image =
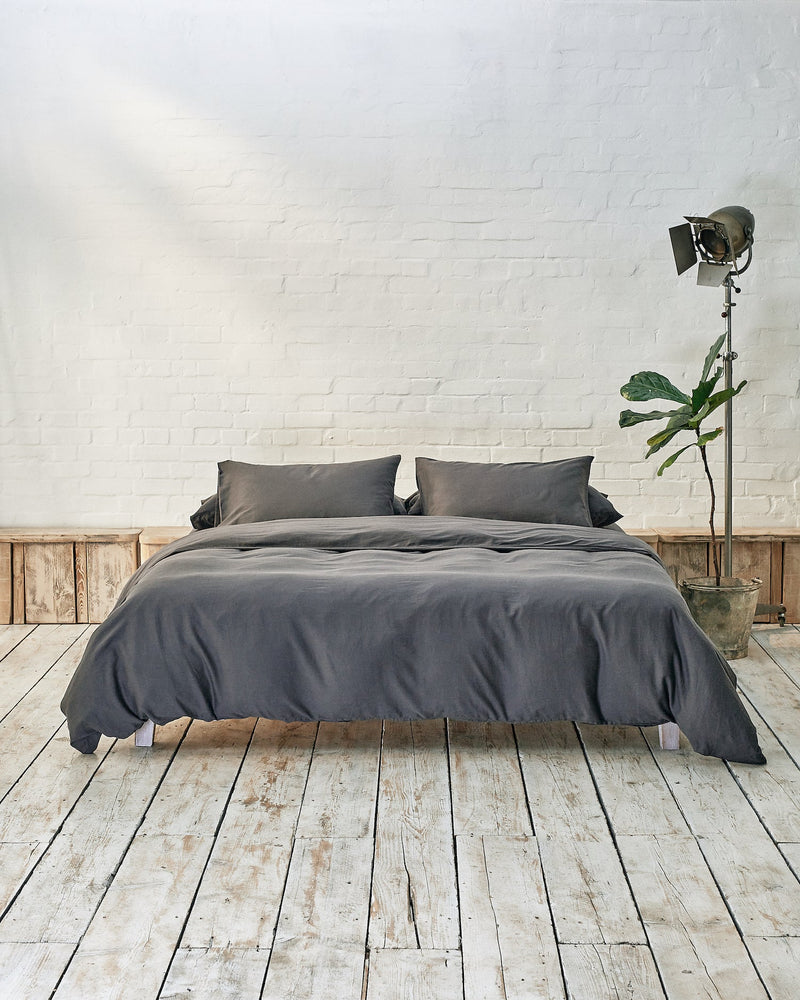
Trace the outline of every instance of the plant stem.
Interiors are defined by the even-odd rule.
[[[715,515],[716,500],[713,479],[708,465],[705,445],[700,445],[699,448],[701,454],[706,476],[709,484],[711,500],[709,524],[711,535],[711,544],[715,576],[715,585],[719,588],[721,579],[721,573],[718,546],[717,545],[714,521]],[[700,436],[698,430],[696,435]]]

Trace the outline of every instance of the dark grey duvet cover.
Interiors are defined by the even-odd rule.
[[[321,720],[450,718],[518,722],[569,720],[585,723],[644,725],[676,721],[696,751],[742,763],[764,763],[753,726],[737,695],[731,668],[700,630],[654,552],[647,545],[616,530],[449,517],[388,516],[274,521],[201,530],[163,548],[133,575],[108,619],[96,629],[62,701],[73,747],[88,754],[96,748],[100,735],[127,738],[149,718],[159,725],[183,716],[206,720],[257,716],[282,720]]]

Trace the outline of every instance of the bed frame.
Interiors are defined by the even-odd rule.
[[[670,750],[679,750],[680,732],[679,726],[675,723],[668,722],[659,725],[659,741],[661,749]],[[155,723],[148,720],[134,733],[136,747],[151,747],[154,741]]]

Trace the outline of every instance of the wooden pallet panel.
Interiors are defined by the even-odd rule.
[[[12,543],[11,550],[12,596],[12,621],[16,624],[22,624],[26,623],[25,608],[25,585],[24,562],[24,545],[20,543]]]
[[[88,622],[102,622],[113,608],[125,583],[136,569],[138,560],[138,540],[115,543],[95,542],[90,541],[86,543],[87,557],[87,600]]]
[[[75,603],[76,621],[82,623],[90,623],[88,592],[89,587],[87,557],[87,545],[84,541],[74,542]]]
[[[656,531],[649,529],[625,529],[626,534],[639,539],[645,542],[657,551],[659,537]]]
[[[0,529],[0,623],[102,622],[112,608],[123,585],[136,567],[169,543],[190,533],[188,526],[122,530],[44,529]],[[789,622],[800,621],[800,536],[797,529],[763,529],[739,529],[734,540],[733,566],[735,575],[764,580],[760,602],[787,605]],[[708,532],[701,529],[657,528],[628,532],[656,548],[675,582],[697,576],[707,576],[714,568],[709,556]],[[68,545],[73,545],[71,570],[66,555]],[[28,580],[26,584],[25,554],[28,549]],[[756,621],[771,620],[761,615]]]
[[[748,579],[756,576],[764,581],[758,602],[776,605],[782,603],[787,606],[787,620],[794,623],[800,619],[800,528],[741,528],[735,530],[732,560],[733,574]],[[659,554],[676,582],[691,576],[705,576],[713,573],[713,563],[709,554],[709,530],[703,529],[656,528]],[[756,622],[777,621],[777,614],[757,616]]]
[[[769,593],[772,546],[771,540],[750,540],[734,538],[732,558],[733,575],[747,579],[758,578],[763,581],[765,595]]]
[[[773,539],[770,544],[771,548],[771,560],[769,590],[769,603],[775,605],[783,604],[784,546],[783,540]],[[779,619],[776,611],[766,616],[765,621],[777,623]]]
[[[684,580],[696,577],[704,577],[708,575],[708,545],[704,542],[679,542],[662,540],[659,544],[658,552],[673,580],[678,585]]]
[[[25,621],[31,623],[73,623],[77,622],[74,556],[74,544],[70,542],[26,542],[24,548],[23,560]]]
[[[82,623],[102,621],[113,606],[123,584],[136,568],[139,560],[138,529],[112,530],[44,529],[0,529],[0,624],[7,619],[16,623]],[[6,563],[10,557],[10,576]]]
[[[12,578],[11,542],[0,542],[0,625],[13,623],[13,606],[12,597],[13,593]]]
[[[191,527],[149,527],[142,530],[138,538],[139,556],[139,563],[143,563],[149,558],[166,545],[190,533]]]
[[[760,579],[762,584],[758,599],[760,603],[772,603],[779,599],[780,590],[773,592],[772,552],[773,546],[770,540],[756,541],[734,539],[732,558],[732,565],[733,575],[746,580]],[[769,614],[755,617],[755,622],[768,622],[770,618]]]
[[[787,609],[787,621],[796,623],[800,621],[800,539],[786,540],[783,546],[783,575],[782,600]]]

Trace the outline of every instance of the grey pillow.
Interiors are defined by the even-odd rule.
[[[425,458],[416,458],[416,473],[423,514],[465,516],[542,523],[558,523],[592,527],[588,498],[588,481],[592,456],[542,463],[479,463],[442,461]]]
[[[606,495],[589,484],[588,489],[588,501],[590,517],[594,527],[607,527],[612,525],[624,516],[614,506]],[[422,502],[419,491],[417,491],[404,500],[405,512],[411,515],[423,515]]]
[[[588,490],[588,500],[590,515],[592,523],[595,527],[606,527],[620,520],[624,515],[618,512],[606,495],[589,485]]]
[[[219,522],[219,506],[217,493],[202,501],[200,506],[190,517],[190,523],[195,530],[201,530],[217,526]]]
[[[218,526],[220,517],[218,493],[202,501],[201,505],[190,517],[190,523],[194,529],[201,530]],[[405,502],[399,497],[395,495],[393,499],[393,514],[405,515],[407,512]]]
[[[345,463],[310,465],[263,466],[226,460],[218,464],[218,493],[220,516],[219,523],[224,525],[289,518],[334,517],[389,515],[394,513],[394,486],[400,455],[385,458]]]

